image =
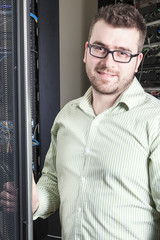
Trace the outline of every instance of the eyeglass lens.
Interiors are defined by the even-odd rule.
[[[90,51],[91,55],[92,55],[99,58],[103,58],[107,57],[108,54],[111,53],[114,60],[116,61],[125,62],[129,62],[131,58],[131,54],[125,51],[121,51],[117,50],[113,51],[110,51],[106,48],[96,45],[90,45]]]

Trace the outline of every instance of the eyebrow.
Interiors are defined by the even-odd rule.
[[[133,52],[128,48],[120,46],[114,46],[114,49],[119,50],[130,52]],[[108,48],[105,44],[99,41],[96,41],[91,44],[94,44],[99,45],[103,47]]]

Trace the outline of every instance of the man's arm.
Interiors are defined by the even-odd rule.
[[[157,211],[160,212],[160,132],[159,128],[160,124],[160,120],[158,121],[157,122],[155,117],[155,122],[151,123],[154,127],[154,131],[151,135],[150,133],[150,141],[151,142],[150,149],[150,154],[149,171],[149,176],[151,191],[154,202],[156,206]]]
[[[41,218],[46,218],[56,211],[58,208],[60,204],[60,199],[58,186],[58,182],[56,168],[56,138],[57,128],[58,127],[54,128],[54,124],[51,130],[51,142],[49,148],[49,149],[46,155],[42,172],[41,176],[36,184],[33,176],[32,195],[33,212],[34,214],[33,219],[35,220],[40,217]]]

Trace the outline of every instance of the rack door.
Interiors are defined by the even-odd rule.
[[[2,0],[0,3],[0,240],[7,240],[32,239],[32,216],[31,199],[32,149],[30,106],[29,67],[29,29],[29,10],[28,1],[22,0]]]

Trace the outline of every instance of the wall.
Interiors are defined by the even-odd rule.
[[[83,62],[84,47],[88,37],[88,31],[91,19],[91,18],[98,8],[98,0],[59,0],[59,8],[60,36],[60,104],[61,108],[69,101],[78,97],[82,96],[85,92],[89,85],[89,81],[85,73],[85,66]],[[48,218],[48,235],[60,235],[60,231],[59,214],[57,210],[56,212]],[[43,220],[42,223],[43,224],[45,220]]]
[[[85,67],[83,61],[84,47],[88,37],[88,31],[91,19],[93,15],[98,9],[98,0],[59,0],[60,26],[60,106],[62,107],[69,101],[78,97],[82,96],[85,92],[89,85],[89,82],[85,73]]]

